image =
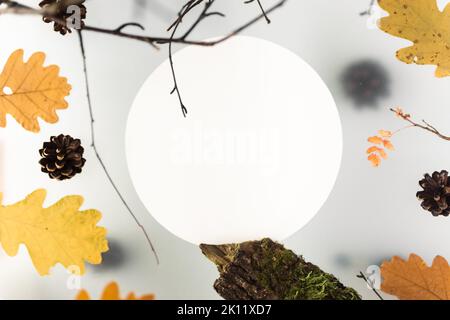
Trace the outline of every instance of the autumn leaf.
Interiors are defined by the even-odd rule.
[[[368,148],[366,152],[368,154],[374,153],[378,153],[379,156],[384,159],[387,159],[387,153],[384,151],[385,150],[376,146],[371,146],[373,147]]]
[[[376,146],[371,146],[373,147],[369,147],[366,152],[368,154],[377,152],[382,149]]]
[[[390,138],[392,136],[392,132],[391,131],[383,130],[379,130],[378,133],[381,137],[386,138]]]
[[[24,52],[20,49],[11,54],[0,76],[0,127],[6,127],[6,114],[10,114],[27,130],[34,132],[39,132],[40,128],[37,118],[39,117],[49,123],[54,123],[58,121],[56,110],[69,107],[64,98],[70,94],[71,86],[67,83],[67,79],[59,76],[59,67],[54,65],[44,67],[45,54],[41,52],[34,53],[27,62],[22,61]]]
[[[375,144],[381,144],[383,143],[383,139],[377,136],[373,136],[368,138],[368,142]]]
[[[117,283],[115,282],[110,282],[105,288],[101,296],[100,300],[154,300],[155,296],[152,294],[146,294],[140,297],[136,297],[136,295],[132,292],[129,293],[125,298],[126,299],[121,299],[119,291],[119,287]],[[89,293],[85,290],[84,289],[80,291],[76,297],[76,300],[91,300]]]
[[[381,274],[383,278],[381,289],[385,292],[396,296],[402,300],[450,300],[450,267],[444,257],[436,256],[431,267],[428,267],[421,257],[412,253],[407,261],[397,257],[393,257],[391,261],[384,262],[381,267]]]
[[[106,229],[96,226],[101,217],[101,213],[95,210],[78,211],[83,202],[82,196],[68,196],[63,198],[55,204],[47,208],[43,208],[43,203],[46,197],[46,191],[42,189],[32,193],[23,200],[13,205],[7,206],[0,206],[0,242],[8,255],[13,257],[17,254],[20,244],[24,244],[27,248],[34,266],[40,275],[47,275],[51,267],[59,263],[72,270],[76,267],[82,275],[85,271],[84,262],[86,261],[92,264],[101,264],[101,253],[107,251]]]
[[[373,167],[379,167],[381,163],[381,159],[387,159],[388,157],[386,150],[382,148],[384,147],[389,150],[393,150],[394,148],[391,142],[387,138],[393,137],[393,133],[391,131],[383,130],[379,130],[377,136],[372,136],[368,138],[368,142],[375,145],[370,146],[366,151],[368,155],[368,159],[371,163]],[[379,147],[380,144],[382,147]]]
[[[372,166],[377,167],[380,165],[381,161],[380,157],[377,155],[373,153],[368,156],[368,160],[372,163]]]
[[[394,147],[392,143],[388,140],[383,140],[383,144],[386,149],[393,151],[394,149]]]
[[[450,6],[447,5],[443,11],[439,10],[436,0],[378,0],[379,6],[390,14],[386,17],[381,18],[379,26],[382,30],[394,36],[409,40],[413,43],[411,46],[400,49],[397,53],[397,58],[402,61],[409,64],[414,63],[420,65],[436,65],[437,67],[435,74],[438,77],[450,76]]]

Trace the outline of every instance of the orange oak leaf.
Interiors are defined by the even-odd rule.
[[[132,291],[123,299],[120,296],[119,285],[115,282],[110,282],[105,288],[101,296],[100,300],[150,300],[154,300],[155,298],[154,294],[145,294],[140,297],[136,297],[136,296]],[[84,289],[80,291],[76,297],[76,300],[91,300],[89,293]]]
[[[390,261],[385,261],[381,267],[381,273],[383,280],[381,290],[389,294],[397,296],[400,300],[450,300],[450,267],[446,259],[440,256],[436,256],[431,267],[428,267],[421,257],[412,253],[406,261],[396,256]]]
[[[46,55],[41,52],[34,53],[29,59],[28,62],[24,62],[23,57],[24,51],[20,49],[11,54],[0,76],[0,127],[6,127],[6,114],[11,114],[24,129],[34,132],[39,132],[40,129],[38,121],[38,117],[49,123],[55,123],[59,120],[55,110],[68,108],[65,98],[71,92],[71,86],[67,83],[67,79],[59,76],[59,67],[54,65],[43,67]]]

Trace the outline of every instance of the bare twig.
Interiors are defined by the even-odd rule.
[[[372,290],[380,300],[384,300],[380,293],[373,287],[373,283],[370,282],[362,271],[360,271],[360,273],[357,277],[364,280],[366,283]]]
[[[369,16],[373,13],[372,12],[373,7],[375,4],[375,0],[371,0],[369,5],[368,9],[362,12],[360,12],[360,16],[370,15]]]
[[[219,39],[207,41],[197,40],[190,40],[188,38],[196,28],[205,18],[213,16],[225,16],[220,12],[210,12],[209,9],[216,0],[188,0],[180,11],[177,18],[167,31],[171,31],[170,37],[147,36],[124,32],[123,29],[129,26],[136,26],[143,30],[143,26],[134,22],[125,23],[118,27],[113,29],[109,29],[86,25],[81,30],[110,35],[140,41],[147,43],[157,49],[159,44],[169,44],[169,56],[174,84],[174,88],[171,93],[176,92],[180,103],[183,116],[187,115],[187,109],[182,99],[174,68],[173,55],[173,44],[177,43],[180,44],[204,46],[215,46],[240,33],[254,24],[263,19],[270,23],[268,15],[285,4],[288,0],[281,0],[270,8],[266,10],[262,7],[261,2],[258,0],[262,13]],[[46,10],[34,9],[16,1],[4,0],[0,2],[6,4],[7,8],[0,12],[0,13],[33,14],[44,15]],[[183,35],[176,37],[176,33],[184,17],[203,2],[206,5],[198,17]],[[256,0],[249,0],[244,3],[250,3]],[[55,17],[53,17],[54,22],[59,20]]]
[[[181,37],[165,37],[140,35],[124,32],[120,28],[108,29],[87,25],[83,26],[83,30],[93,32],[130,39],[152,44],[160,44],[177,43],[190,45],[207,46],[215,46],[240,33],[254,24],[268,16],[269,14],[283,6],[288,0],[281,0],[271,7],[265,10],[259,15],[237,28],[233,30],[221,38],[209,41],[195,40],[191,40]],[[0,9],[0,13],[29,14],[33,14],[42,15],[45,11],[29,7],[21,4],[16,1],[11,1],[3,0],[0,4],[3,3],[7,5],[7,8],[2,11]],[[209,0],[197,0],[200,2],[211,1]],[[16,6],[17,9],[10,11],[9,9],[15,8]],[[18,5],[23,9],[18,10]],[[188,3],[189,3],[195,0],[189,0]]]
[[[90,94],[87,69],[86,55],[82,32],[81,30],[77,30],[81,51],[83,62],[83,67],[86,93],[89,110],[90,120],[91,142],[91,146],[106,176],[108,180],[114,189],[116,193],[127,210],[138,226],[143,232],[150,247],[155,257],[158,265],[159,263],[159,258],[152,242],[146,230],[134,213],[131,208],[126,201],[109,173],[106,166],[99,153],[97,147],[95,143],[95,122],[93,112],[92,104]]]
[[[169,58],[172,75],[174,83],[174,86],[171,92],[172,95],[175,91],[176,92],[181,108],[183,116],[186,117],[187,113],[187,109],[182,99],[175,71],[173,57],[173,43],[172,41],[174,38],[177,30],[184,18],[190,11],[204,1],[202,0],[190,0],[183,6],[179,13],[177,18],[173,24],[166,30],[171,32],[169,43]],[[214,0],[206,1],[205,7],[199,17],[194,23],[191,28],[181,37],[185,39],[194,29],[206,16],[209,7],[213,4]]]
[[[424,120],[423,119],[421,123],[416,122],[411,119],[411,115],[409,114],[404,113],[402,109],[396,108],[397,109],[391,108],[390,107],[390,111],[394,112],[397,116],[411,124],[407,127],[416,127],[427,131],[435,135],[444,140],[450,141],[450,136],[445,135],[443,134],[434,127]]]
[[[267,23],[270,24],[271,22],[271,21],[268,16],[267,13],[262,5],[260,0],[256,0],[258,4],[261,11],[262,12]],[[244,2],[246,4],[253,3],[255,0],[248,0]]]

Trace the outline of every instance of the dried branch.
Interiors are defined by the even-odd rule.
[[[390,108],[390,112],[391,111],[397,115],[397,116],[411,124],[407,127],[416,127],[427,131],[435,135],[444,140],[450,141],[450,136],[445,135],[443,134],[434,127],[424,120],[423,119],[421,123],[416,122],[411,119],[411,115],[409,114],[404,113],[400,108],[395,108],[397,109]]]
[[[166,31],[172,31],[169,42],[169,58],[172,75],[174,83],[174,86],[171,92],[172,95],[176,91],[181,108],[183,116],[186,117],[187,113],[187,109],[184,104],[178,84],[176,75],[174,67],[173,54],[173,40],[177,31],[185,16],[193,9],[203,2],[203,0],[190,0],[183,6],[179,13],[177,18],[173,24]],[[191,27],[186,32],[186,33],[181,37],[185,39],[195,28],[201,21],[207,17],[208,11],[210,7],[214,2],[214,0],[209,0],[211,1],[207,1],[203,10],[200,15]]]
[[[360,13],[360,17],[361,16],[369,15],[369,17],[372,13],[373,6],[375,5],[375,0],[371,0],[369,4],[368,9]]]
[[[187,39],[204,19],[213,16],[219,16],[224,17],[224,13],[208,11],[216,0],[189,0],[181,9],[176,20],[167,30],[172,32],[169,37],[146,36],[123,32],[126,27],[133,26],[139,27],[141,30],[145,30],[143,26],[135,22],[130,22],[113,29],[108,29],[85,25],[81,30],[100,33],[140,41],[147,43],[157,49],[159,44],[169,44],[169,56],[172,74],[174,82],[174,88],[171,93],[176,92],[182,111],[184,117],[187,113],[187,109],[182,99],[178,84],[174,67],[173,56],[173,43],[203,46],[214,46],[223,42],[240,33],[262,19],[264,19],[269,23],[271,23],[267,15],[283,6],[287,0],[281,0],[270,8],[266,10],[262,7],[260,0],[257,0],[262,13],[219,39],[209,41],[193,40]],[[31,8],[16,1],[4,0],[0,0],[0,4],[6,4],[7,8],[0,10],[0,14],[4,13],[27,14],[35,14],[42,15],[47,14],[45,10]],[[201,3],[205,4],[204,8],[197,18],[184,34],[178,37],[175,36],[179,26],[182,22],[183,18]],[[256,0],[249,0],[244,3],[251,3]],[[54,21],[59,21],[55,17]]]
[[[271,21],[268,16],[267,13],[263,7],[260,0],[256,0],[258,4],[260,9],[263,14],[265,18],[267,23],[270,24],[271,22]],[[253,3],[255,0],[248,0],[244,2],[246,4]]]
[[[246,23],[228,33],[228,34],[218,39],[210,41],[194,40],[190,40],[183,36],[177,37],[165,37],[140,35],[124,32],[120,28],[109,29],[86,25],[83,28],[84,31],[88,31],[135,40],[155,45],[160,44],[176,43],[189,45],[208,46],[214,46],[223,42],[245,30],[262,19],[264,19],[271,13],[283,6],[288,0],[281,0],[274,5]],[[45,12],[44,10],[36,9],[21,4],[16,1],[0,0],[0,4],[6,4],[7,8],[0,10],[0,14],[30,14],[41,15]],[[188,3],[195,1],[200,3],[205,2],[209,2],[212,0],[189,0]],[[124,25],[138,24],[137,23],[131,22]]]
[[[137,217],[134,213],[115,183],[110,174],[107,168],[98,151],[97,147],[95,143],[95,122],[94,118],[89,86],[85,48],[82,34],[82,30],[77,30],[81,51],[83,62],[83,67],[85,84],[86,94],[89,110],[90,120],[91,142],[91,146],[106,176],[108,180],[114,189],[116,193],[127,210],[138,226],[143,232],[150,247],[155,257],[158,265],[159,263],[159,258],[152,242],[146,230]]]

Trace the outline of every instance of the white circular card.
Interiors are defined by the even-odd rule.
[[[130,174],[138,195],[148,210],[160,224],[179,237],[193,243],[220,244],[260,239],[266,237],[281,241],[305,226],[323,205],[332,189],[339,170],[342,151],[342,134],[339,116],[331,94],[317,73],[297,55],[271,42],[251,37],[236,36],[215,47],[190,46],[176,53],[173,57],[180,90],[188,111],[187,118],[183,117],[176,94],[170,95],[173,83],[168,59],[152,73],[139,91],[129,115],[126,137],[126,152]]]

